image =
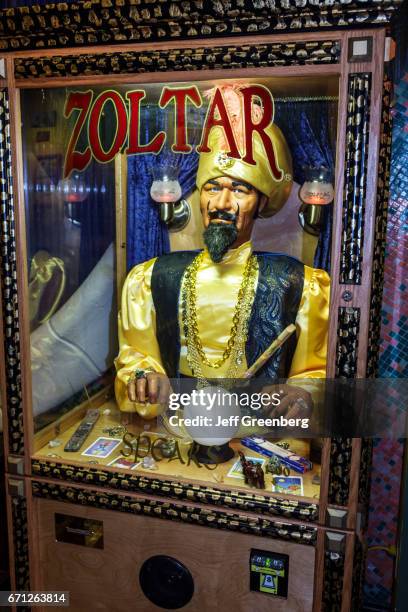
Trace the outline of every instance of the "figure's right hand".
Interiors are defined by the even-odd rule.
[[[127,386],[128,397],[131,402],[135,402],[143,404],[147,402],[151,404],[167,404],[171,390],[170,382],[166,375],[161,373],[149,371],[147,372],[145,377],[135,379],[132,377]]]

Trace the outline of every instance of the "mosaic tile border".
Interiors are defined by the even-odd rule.
[[[214,0],[207,2],[200,0],[174,0],[167,2],[152,0],[129,3],[122,0],[80,0],[72,3],[61,2],[47,5],[5,9],[0,12],[0,50],[20,50],[131,43],[142,41],[152,42],[179,39],[213,38],[222,36],[251,35],[303,31],[364,27],[387,24],[402,1],[368,0],[363,3],[346,0],[297,0],[289,2],[285,0],[239,0],[233,3],[226,0]]]
[[[3,322],[7,401],[8,405],[8,430],[9,446],[8,451],[12,454],[24,454],[24,437],[21,380],[19,319],[18,302],[14,206],[12,175],[10,135],[9,101],[7,89],[0,89],[0,219],[1,223],[0,240],[0,249],[1,290],[4,322]]]
[[[196,71],[221,68],[226,69],[242,69],[256,67],[322,64],[337,64],[340,60],[341,47],[337,41],[312,41],[308,42],[275,43],[235,46],[231,44],[227,46],[205,46],[196,49],[192,48],[164,50],[132,51],[97,54],[88,54],[31,58],[15,58],[15,76],[17,80],[32,78],[52,78],[56,77],[113,74],[127,74],[189,70]]]
[[[323,589],[322,612],[341,612],[343,583],[345,555],[342,553],[338,553],[327,551],[324,552],[324,578]]]
[[[13,528],[13,534],[15,577],[15,590],[20,591],[29,590],[29,557],[28,538],[27,515],[27,505],[25,497],[13,497],[11,500],[11,516]]]
[[[57,484],[32,480],[32,492],[34,497],[49,499],[89,506],[93,508],[99,508],[187,523],[202,526],[256,535],[264,537],[294,541],[300,544],[315,546],[317,538],[317,528],[306,525],[293,524],[293,525],[259,517],[251,517],[239,514],[226,513],[218,510],[211,510],[191,505],[181,505],[148,498],[136,498],[109,492],[100,492],[96,490],[65,486]]]
[[[352,451],[352,438],[332,438],[331,443],[329,480],[328,499],[328,503],[347,507],[348,503],[350,478],[350,470]]]
[[[187,500],[191,502],[202,503],[270,515],[270,514],[309,522],[317,520],[318,514],[318,505],[296,500],[268,497],[253,493],[247,493],[231,490],[223,490],[202,485],[180,482],[173,480],[163,480],[142,475],[105,471],[101,469],[63,464],[35,459],[32,463],[32,473],[36,476],[56,479],[71,482],[80,483],[130,492],[136,492],[180,500]]]
[[[358,343],[360,323],[360,308],[348,307],[340,307],[338,310],[338,322],[336,356],[336,368],[335,377],[348,379],[356,377],[357,367]]]
[[[362,529],[364,529],[367,523],[369,503],[370,497],[371,477],[373,446],[373,440],[365,437],[362,441],[360,465],[359,492],[358,500],[364,509],[362,516]]]
[[[364,238],[364,212],[365,208],[369,136],[370,128],[370,111],[371,73],[349,74],[348,85],[348,107],[346,125],[346,134],[342,224],[342,235],[340,265],[340,283],[347,284],[361,284],[362,274],[362,262]]]
[[[354,378],[356,374],[358,341],[359,334],[360,314],[360,308],[340,307],[338,317],[338,332],[336,355],[336,378]],[[332,438],[331,444],[328,499],[328,503],[344,506],[348,506],[350,470],[352,453],[352,438]],[[337,398],[340,403],[341,398]]]
[[[336,378],[354,378],[357,370],[357,360],[358,338],[360,326],[360,308],[342,307],[338,309],[336,363]],[[350,472],[352,449],[352,438],[333,438],[331,441],[328,503],[347,507],[350,487]]]
[[[390,192],[387,225],[387,242],[385,259],[383,300],[381,314],[381,329],[379,367],[379,377],[401,378],[406,376],[408,365],[408,312],[407,285],[404,281],[408,257],[408,244],[406,228],[408,221],[407,195],[408,191],[408,70],[403,45],[397,45],[396,63],[400,78],[394,87],[392,118],[393,123]],[[374,440],[371,495],[367,536],[368,547],[364,591],[364,603],[368,609],[372,607],[387,610],[392,606],[399,524],[399,504],[405,440],[389,440],[385,439]],[[407,21],[407,9],[398,24],[400,43],[406,31]],[[398,47],[401,55],[398,60]]]
[[[375,228],[372,277],[371,286],[371,301],[368,341],[367,370],[366,377],[372,377],[377,375],[379,354],[378,346],[381,332],[381,311],[383,292],[385,253],[389,196],[390,192],[390,177],[392,130],[391,100],[392,92],[392,82],[386,70],[383,86],[382,115],[380,138],[379,158]]]

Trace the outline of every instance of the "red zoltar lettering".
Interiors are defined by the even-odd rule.
[[[69,118],[71,114],[74,110],[81,110],[75,123],[73,131],[68,146],[64,168],[64,178],[68,176],[74,169],[80,171],[84,170],[91,160],[91,151],[88,146],[83,153],[75,150],[76,145],[81,131],[86,119],[93,96],[93,91],[88,91],[84,92],[73,92],[68,96],[64,110],[64,117]]]
[[[208,140],[211,129],[216,126],[219,126],[223,128],[229,149],[228,154],[229,157],[237,158],[241,157],[236,143],[226,107],[221,92],[218,88],[213,97],[206,119],[201,143],[197,148],[197,152],[212,152],[208,144]],[[219,114],[220,118],[216,120],[216,114]]]
[[[129,145],[125,152],[128,155],[132,155],[144,153],[154,153],[158,154],[161,150],[165,142],[166,138],[165,132],[160,132],[148,143],[144,145],[140,145],[140,107],[141,101],[145,98],[146,94],[144,90],[137,90],[135,91],[127,92],[126,97],[129,101],[130,111],[129,134]]]
[[[127,136],[127,112],[125,104],[120,94],[115,91],[105,91],[97,97],[93,105],[89,120],[89,141],[92,153],[95,159],[101,163],[107,163],[112,160],[119,152],[122,148]],[[116,113],[116,132],[111,146],[109,150],[105,152],[100,139],[100,123],[103,110],[108,100],[112,103]]]
[[[186,114],[187,100],[190,100],[196,107],[200,107],[202,104],[202,100],[198,90],[195,86],[187,88],[181,88],[173,89],[166,87],[163,89],[159,103],[160,108],[165,108],[170,101],[174,99],[175,105],[175,113],[176,117],[175,126],[175,138],[176,142],[171,147],[173,152],[188,153],[192,151],[192,146],[187,143],[187,131]]]
[[[93,101],[93,92],[89,90],[84,92],[75,91],[69,94],[65,105],[64,116],[68,119],[75,110],[79,111],[68,146],[64,167],[64,178],[68,177],[73,170],[83,171],[93,158],[101,163],[108,163],[123,150],[127,139],[126,155],[134,155],[146,153],[160,154],[168,135],[162,130],[147,144],[140,144],[140,109],[142,100],[147,96],[145,90],[135,90],[127,92],[124,99],[120,93],[112,90],[104,91]],[[273,99],[269,90],[261,85],[251,85],[242,88],[244,125],[244,137],[245,153],[241,159],[252,166],[256,163],[253,155],[254,133],[258,134],[268,158],[272,175],[278,181],[283,179],[283,172],[279,167],[272,141],[265,129],[273,122],[274,108]],[[202,98],[196,86],[174,88],[164,87],[157,106],[162,109],[174,100],[175,118],[174,141],[171,146],[174,153],[188,153],[192,151],[192,145],[188,143],[187,116],[186,109],[189,101],[198,108],[202,105]],[[197,152],[210,152],[208,141],[211,130],[217,126],[223,129],[230,157],[240,160],[241,156],[221,90],[217,88],[212,99],[203,128],[201,143],[197,148]],[[115,134],[109,149],[105,150],[100,139],[100,126],[105,106],[109,102],[114,108]],[[263,111],[261,118],[255,123],[252,112],[252,103],[254,96],[260,100]],[[86,148],[82,151],[77,150],[78,142],[88,119]]]
[[[274,114],[274,106],[273,99],[269,91],[262,86],[254,85],[241,90],[244,102],[245,145],[245,155],[241,160],[249,164],[256,164],[255,160],[253,156],[253,133],[257,132],[261,139],[267,155],[273,177],[279,181],[283,179],[283,171],[278,167],[272,141],[264,130],[273,122]],[[261,100],[263,108],[263,114],[261,120],[257,123],[253,123],[252,112],[252,100],[254,96]]]

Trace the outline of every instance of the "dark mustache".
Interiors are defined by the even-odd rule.
[[[237,214],[221,210],[215,210],[211,211],[208,211],[208,215],[211,221],[212,220],[221,220],[230,221],[234,223],[236,222],[237,218]]]

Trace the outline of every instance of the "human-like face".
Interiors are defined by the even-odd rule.
[[[235,224],[237,232],[237,237],[232,246],[238,246],[250,239],[253,226],[257,211],[264,207],[264,199],[253,186],[241,180],[224,176],[207,181],[202,188],[200,196],[200,205],[204,226],[207,230],[210,224]],[[222,219],[224,213],[226,218]]]

